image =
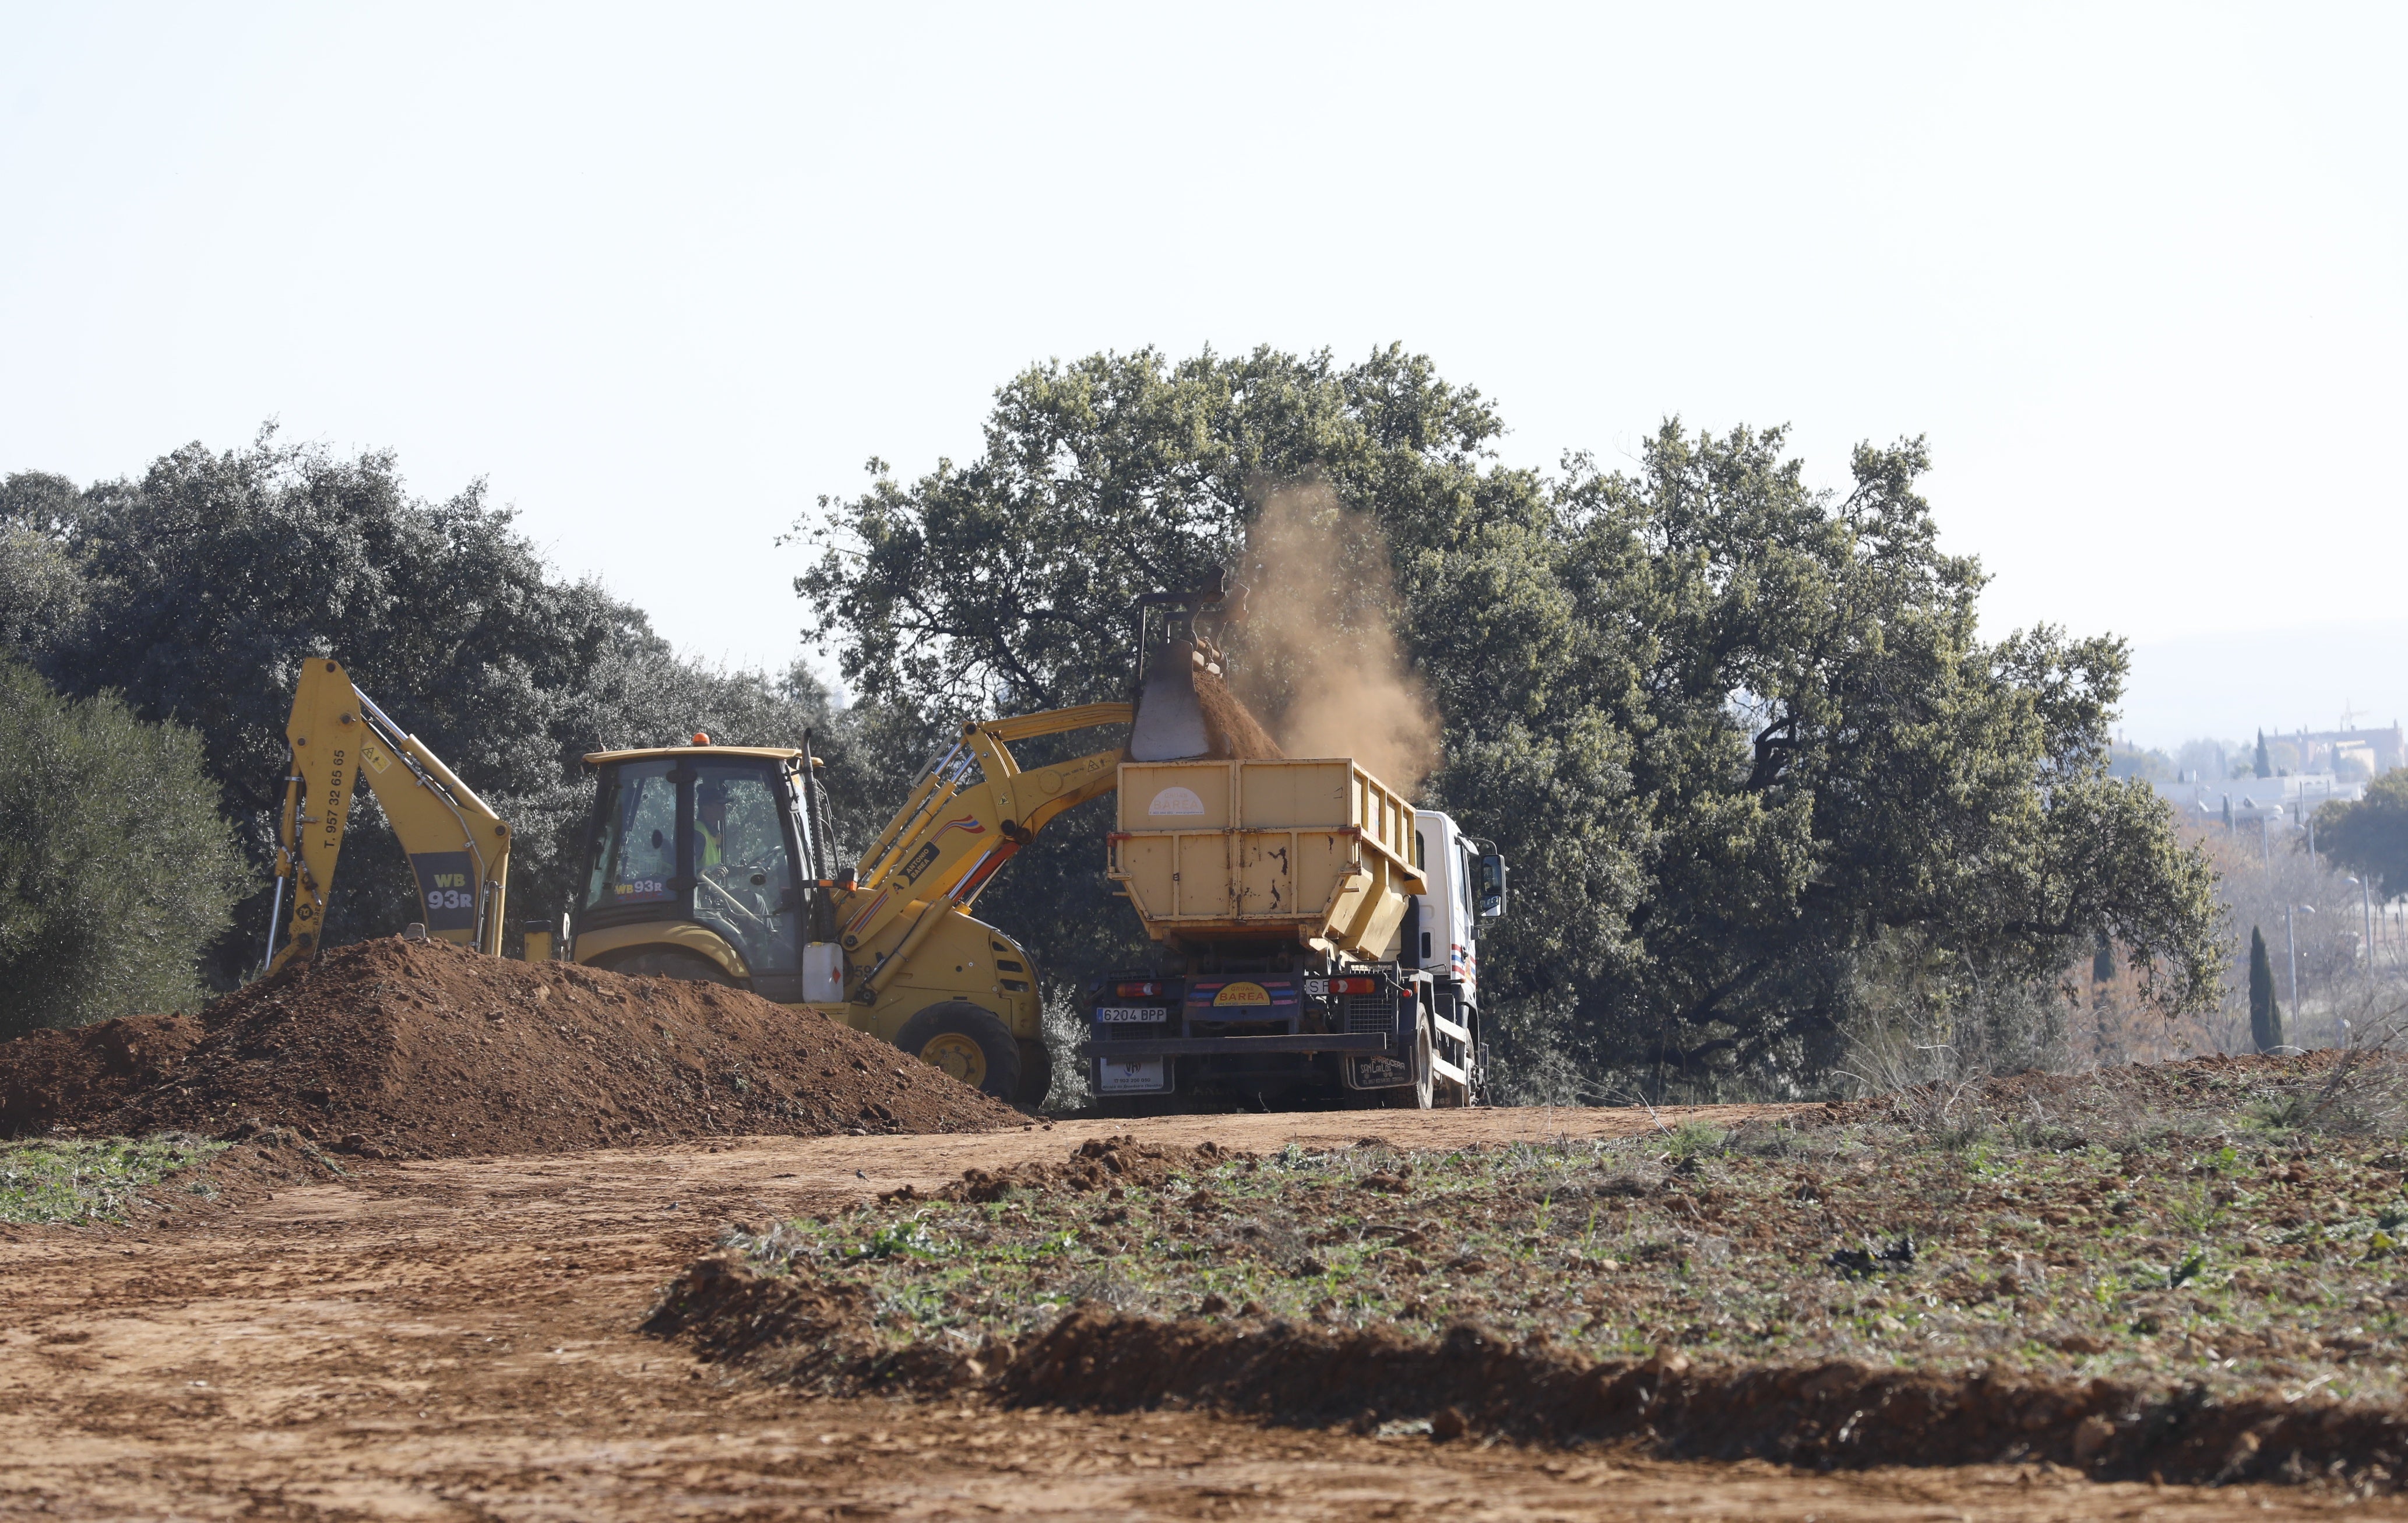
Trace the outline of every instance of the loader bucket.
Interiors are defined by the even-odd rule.
[[[1191,661],[1185,642],[1168,642],[1153,652],[1140,694],[1130,737],[1130,756],[1137,761],[1170,761],[1208,755],[1213,748],[1197,696]]]
[[[1211,650],[1184,640],[1172,640],[1157,648],[1148,663],[1132,726],[1130,755],[1134,761],[1168,761],[1201,757],[1279,758],[1283,753],[1227,685],[1215,662],[1208,662]]]

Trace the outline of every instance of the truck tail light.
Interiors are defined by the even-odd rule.
[[[1328,979],[1328,992],[1331,996],[1356,995],[1369,995],[1377,993],[1380,987],[1380,980],[1369,977],[1349,977]]]
[[[1164,985],[1157,982],[1124,983],[1115,985],[1115,997],[1123,999],[1135,999],[1159,997],[1165,993]]]

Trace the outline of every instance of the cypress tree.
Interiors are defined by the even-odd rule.
[[[2275,995],[2275,985],[2269,955],[2261,931],[2253,926],[2250,958],[2249,991],[2252,1036],[2258,1052],[2269,1052],[2283,1044],[2282,1015]]]
[[[2254,764],[2255,777],[2265,780],[2273,776],[2269,752],[2264,739],[2262,727],[2257,733]]]

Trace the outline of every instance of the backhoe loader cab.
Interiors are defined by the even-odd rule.
[[[575,912],[576,959],[624,971],[738,984],[781,1003],[803,1003],[802,964],[815,884],[806,880],[811,831],[796,782],[806,765],[804,753],[792,749],[701,746],[600,754],[589,758],[599,773],[585,871]]]
[[[1113,788],[1121,746],[1022,772],[1010,741],[1130,722],[1128,704],[1101,704],[969,725],[916,776],[903,803],[854,866],[837,865],[824,796],[810,781],[815,763],[806,749],[696,745],[597,753],[585,757],[598,779],[584,865],[572,912],[571,959],[628,973],[711,981],[743,987],[781,1003],[802,1005],[882,1039],[991,1095],[1033,1109],[1051,1084],[1035,961],[1016,941],[969,913],[980,893],[1008,859],[1061,812]]]

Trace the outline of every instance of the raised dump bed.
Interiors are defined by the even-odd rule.
[[[1354,960],[1390,956],[1412,896],[1429,892],[1416,856],[1416,813],[1412,804],[1348,758],[1124,762],[1118,770],[1118,829],[1111,835],[1109,876],[1122,884],[1151,937],[1174,948],[1200,951],[1231,943],[1282,942]]]

